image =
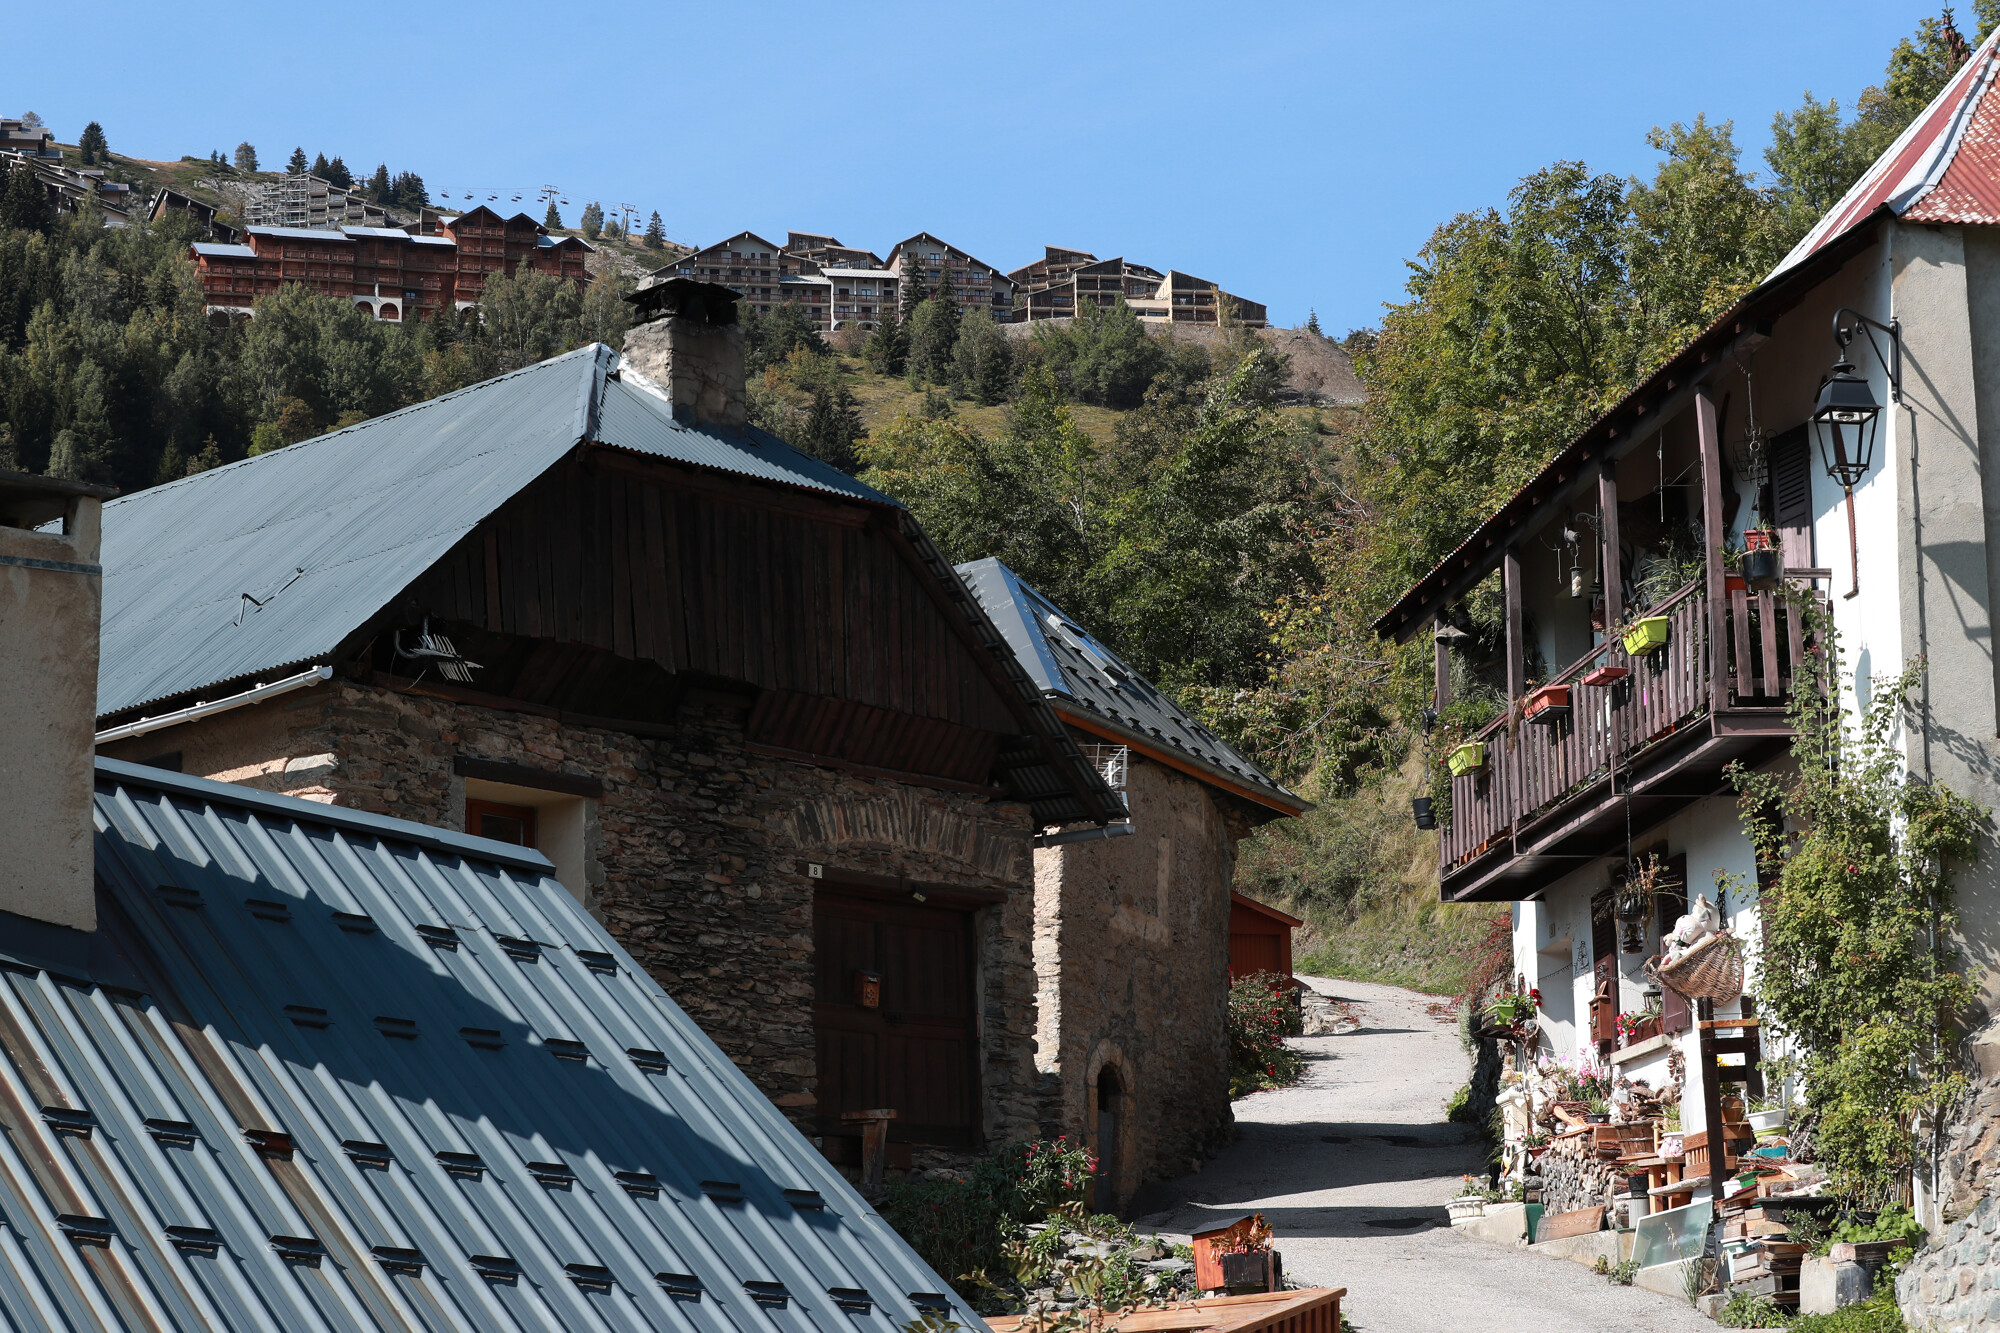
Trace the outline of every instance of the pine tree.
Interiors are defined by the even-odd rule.
[[[900,287],[900,320],[906,327],[913,318],[917,309],[930,294],[919,269],[906,264]]]
[[[863,358],[875,373],[886,376],[901,375],[905,368],[907,356],[907,339],[904,325],[893,308],[886,308],[880,321],[863,346]]]
[[[246,140],[239,143],[235,149],[234,164],[239,171],[254,172],[260,168],[255,147]]]
[[[419,209],[431,203],[424,180],[417,173],[405,171],[397,174],[392,183],[391,191],[396,206],[407,209]]]
[[[289,174],[296,175],[305,173],[308,169],[308,161],[301,146],[295,148],[288,161],[286,169]]]
[[[848,389],[842,386],[835,389],[817,388],[813,392],[807,418],[795,444],[802,451],[850,475],[857,470],[856,441],[865,433],[857,401]]]
[[[323,153],[316,153],[310,167],[310,174],[323,179],[327,179],[330,171],[330,164]]]
[[[6,159],[0,157],[0,230],[11,229],[45,232],[55,223],[55,215],[46,191],[37,178],[33,169],[26,161],[10,167]]]
[[[368,192],[371,201],[386,207],[395,202],[394,193],[394,186],[386,164],[379,164],[369,181]]]
[[[564,227],[555,198],[549,198],[543,224],[544,228],[550,231],[560,230]]]
[[[1309,316],[1305,326],[1306,331],[1316,336],[1324,336],[1316,315],[1316,310],[1309,309]]]
[[[652,249],[659,249],[663,247],[665,240],[663,225],[659,213],[655,210],[651,214],[644,233],[643,242],[646,247]]]
[[[351,187],[353,183],[352,176],[340,157],[336,156],[328,164],[326,178],[333,187],[345,190]]]
[[[99,122],[93,121],[87,124],[78,140],[78,146],[82,164],[86,166],[96,165],[108,161],[108,148],[104,132]]]
[[[597,240],[604,229],[604,217],[602,208],[597,201],[591,201],[584,207],[580,219],[580,229],[587,240]]]

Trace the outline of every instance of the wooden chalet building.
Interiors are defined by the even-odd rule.
[[[286,283],[300,283],[320,293],[368,307],[377,319],[393,322],[425,317],[448,303],[459,309],[478,304],[488,273],[516,274],[525,268],[581,284],[590,282],[585,258],[595,248],[576,236],[551,236],[524,213],[505,219],[483,207],[459,216],[438,218],[435,235],[414,235],[399,228],[351,226],[333,229],[250,226],[239,243],[195,242],[190,248],[211,316],[250,316],[259,297],[276,293]]]
[[[1047,828],[1100,826],[1124,811],[906,509],[743,423],[743,342],[732,292],[672,282],[640,294],[662,317],[633,329],[625,356],[596,345],[352,428],[113,501],[104,508],[104,626],[98,733],[102,753],[541,848],[562,882],[776,1103],[841,1161],[857,1156],[859,1127],[843,1113],[893,1107],[892,1162],[921,1147],[960,1152],[1032,1135],[1037,1127],[1032,843]]]

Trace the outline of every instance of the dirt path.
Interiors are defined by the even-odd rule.
[[[1266,1215],[1293,1284],[1347,1287],[1343,1309],[1361,1333],[1677,1333],[1716,1327],[1681,1302],[1637,1288],[1615,1287],[1583,1267],[1456,1235],[1447,1224],[1444,1203],[1457,1193],[1463,1174],[1482,1171],[1482,1153],[1465,1127],[1444,1121],[1443,1101],[1465,1081],[1466,1065],[1453,1021],[1427,1012],[1434,998],[1382,984],[1307,979],[1319,991],[1354,1003],[1360,1026],[1337,1035],[1296,1040],[1310,1071],[1297,1087],[1245,1097],[1234,1105],[1241,1138],[1202,1173],[1173,1182],[1164,1196],[1181,1202],[1136,1219],[1139,1229],[1177,1235],[1254,1210]]]

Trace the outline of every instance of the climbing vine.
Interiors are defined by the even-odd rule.
[[[1920,659],[1890,681],[1877,681],[1857,721],[1841,703],[1839,641],[1826,617],[1808,612],[1815,632],[1811,661],[1828,689],[1796,689],[1791,710],[1795,772],[1732,773],[1762,871],[1778,870],[1777,886],[1762,901],[1763,951],[1756,992],[1764,1016],[1789,1038],[1792,1050],[1775,1071],[1797,1076],[1814,1119],[1814,1147],[1838,1189],[1878,1205],[1893,1198],[1966,1082],[1954,1058],[1956,1023],[1972,992],[1966,978],[1952,968],[1944,942],[1954,922],[1951,869],[1974,855],[1983,809],[1944,787],[1915,778],[1894,739],[1907,697],[1925,669]]]

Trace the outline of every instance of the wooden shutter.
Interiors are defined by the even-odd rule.
[[[1772,496],[1771,524],[1777,529],[1787,568],[1815,567],[1812,526],[1811,449],[1806,427],[1799,426],[1776,437],[1771,446],[1770,484]]]

